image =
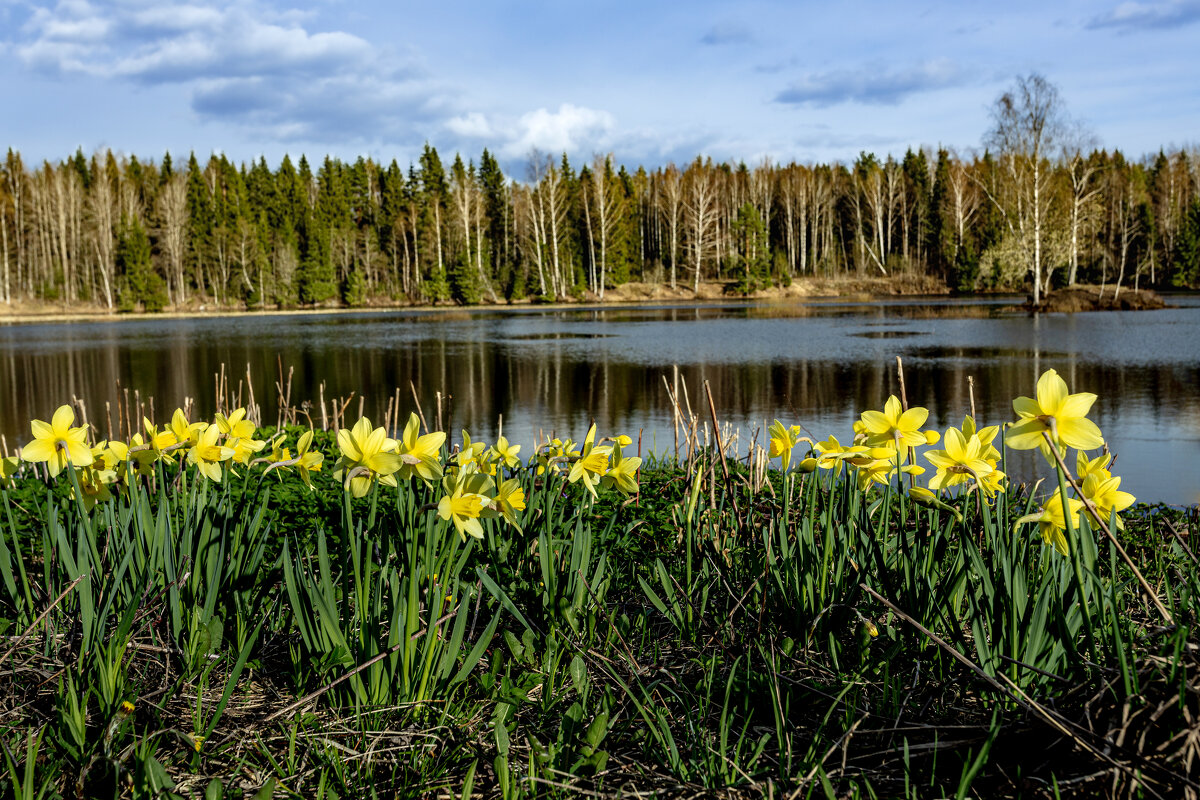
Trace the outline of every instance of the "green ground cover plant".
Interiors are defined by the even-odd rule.
[[[148,421],[126,441],[93,442],[68,407],[32,427],[32,441],[3,464],[0,511],[0,793],[16,798],[87,797],[574,797],[578,796],[959,797],[1179,797],[1200,790],[1196,613],[1200,570],[1191,540],[1197,509],[1138,505],[1121,487],[1099,429],[1086,418],[1095,395],[1072,394],[1050,370],[1008,425],[928,430],[925,411],[894,397],[861,417],[845,445],[779,422],[740,460],[714,427],[705,447],[694,425],[680,456],[640,456],[628,436],[549,441],[527,454],[501,437],[491,446],[428,428],[414,415],[396,432],[364,421],[333,431],[257,426],[239,409],[200,424],[180,412],[162,429]],[[1002,467],[1010,448],[1043,450],[1051,493],[1009,482]]]

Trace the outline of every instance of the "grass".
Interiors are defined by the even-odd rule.
[[[528,498],[520,532],[498,519],[483,520],[485,538],[464,540],[434,512],[441,490],[415,481],[353,499],[323,470],[310,493],[293,473],[250,469],[217,485],[164,462],[113,500],[88,510],[73,496],[71,472],[49,483],[27,470],[0,497],[0,792],[12,797],[558,797],[596,796],[861,797],[1172,797],[1200,790],[1200,692],[1195,625],[1200,573],[1189,538],[1197,510],[1139,506],[1128,512],[1120,541],[1171,617],[1166,622],[1141,590],[1132,569],[1083,517],[1073,558],[1065,558],[1017,521],[1038,502],[1014,487],[989,507],[969,494],[944,509],[918,505],[893,486],[862,492],[844,474],[759,472],[700,448],[686,463],[649,459],[636,498],[603,492],[597,500],[556,473],[515,470]],[[318,432],[316,444],[332,455],[332,437]]]

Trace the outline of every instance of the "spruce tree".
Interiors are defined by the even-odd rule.
[[[123,311],[134,311],[139,304],[146,312],[160,312],[167,303],[166,283],[152,266],[150,241],[145,229],[137,218],[123,215],[117,234],[115,257],[117,276],[118,307]]]

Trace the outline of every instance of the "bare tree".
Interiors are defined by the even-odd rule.
[[[160,191],[158,201],[159,236],[167,262],[168,272],[168,299],[176,305],[186,302],[186,284],[184,274],[184,260],[186,252],[186,234],[188,221],[187,198],[187,175],[181,171],[173,174]]]
[[[711,162],[702,163],[698,157],[684,175],[686,190],[685,217],[693,270],[693,292],[698,293],[704,259],[706,255],[717,243],[715,239],[719,214],[717,184]]]
[[[670,285],[672,290],[677,289],[677,268],[681,213],[683,206],[683,185],[681,173],[672,162],[661,173],[660,212],[665,219],[667,227],[668,247],[670,266]]]
[[[1053,195],[1049,190],[1051,171],[1047,160],[1069,129],[1064,104],[1056,87],[1039,73],[1017,77],[1016,85],[998,98],[992,109],[992,126],[985,137],[985,144],[995,151],[1009,182],[1009,192],[1002,192],[996,187],[984,187],[989,197],[1003,215],[1011,234],[1017,238],[1033,276],[1033,302],[1040,302],[1043,267],[1043,232]]]

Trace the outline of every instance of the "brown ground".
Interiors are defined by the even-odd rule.
[[[1093,285],[1078,284],[1053,291],[1043,297],[1041,302],[1035,306],[1031,302],[1027,302],[1024,307],[1031,311],[1058,312],[1068,312],[1114,310],[1139,310],[1163,308],[1166,304],[1159,295],[1150,290],[1138,290],[1122,288],[1118,292],[1114,286],[1101,287]]]

